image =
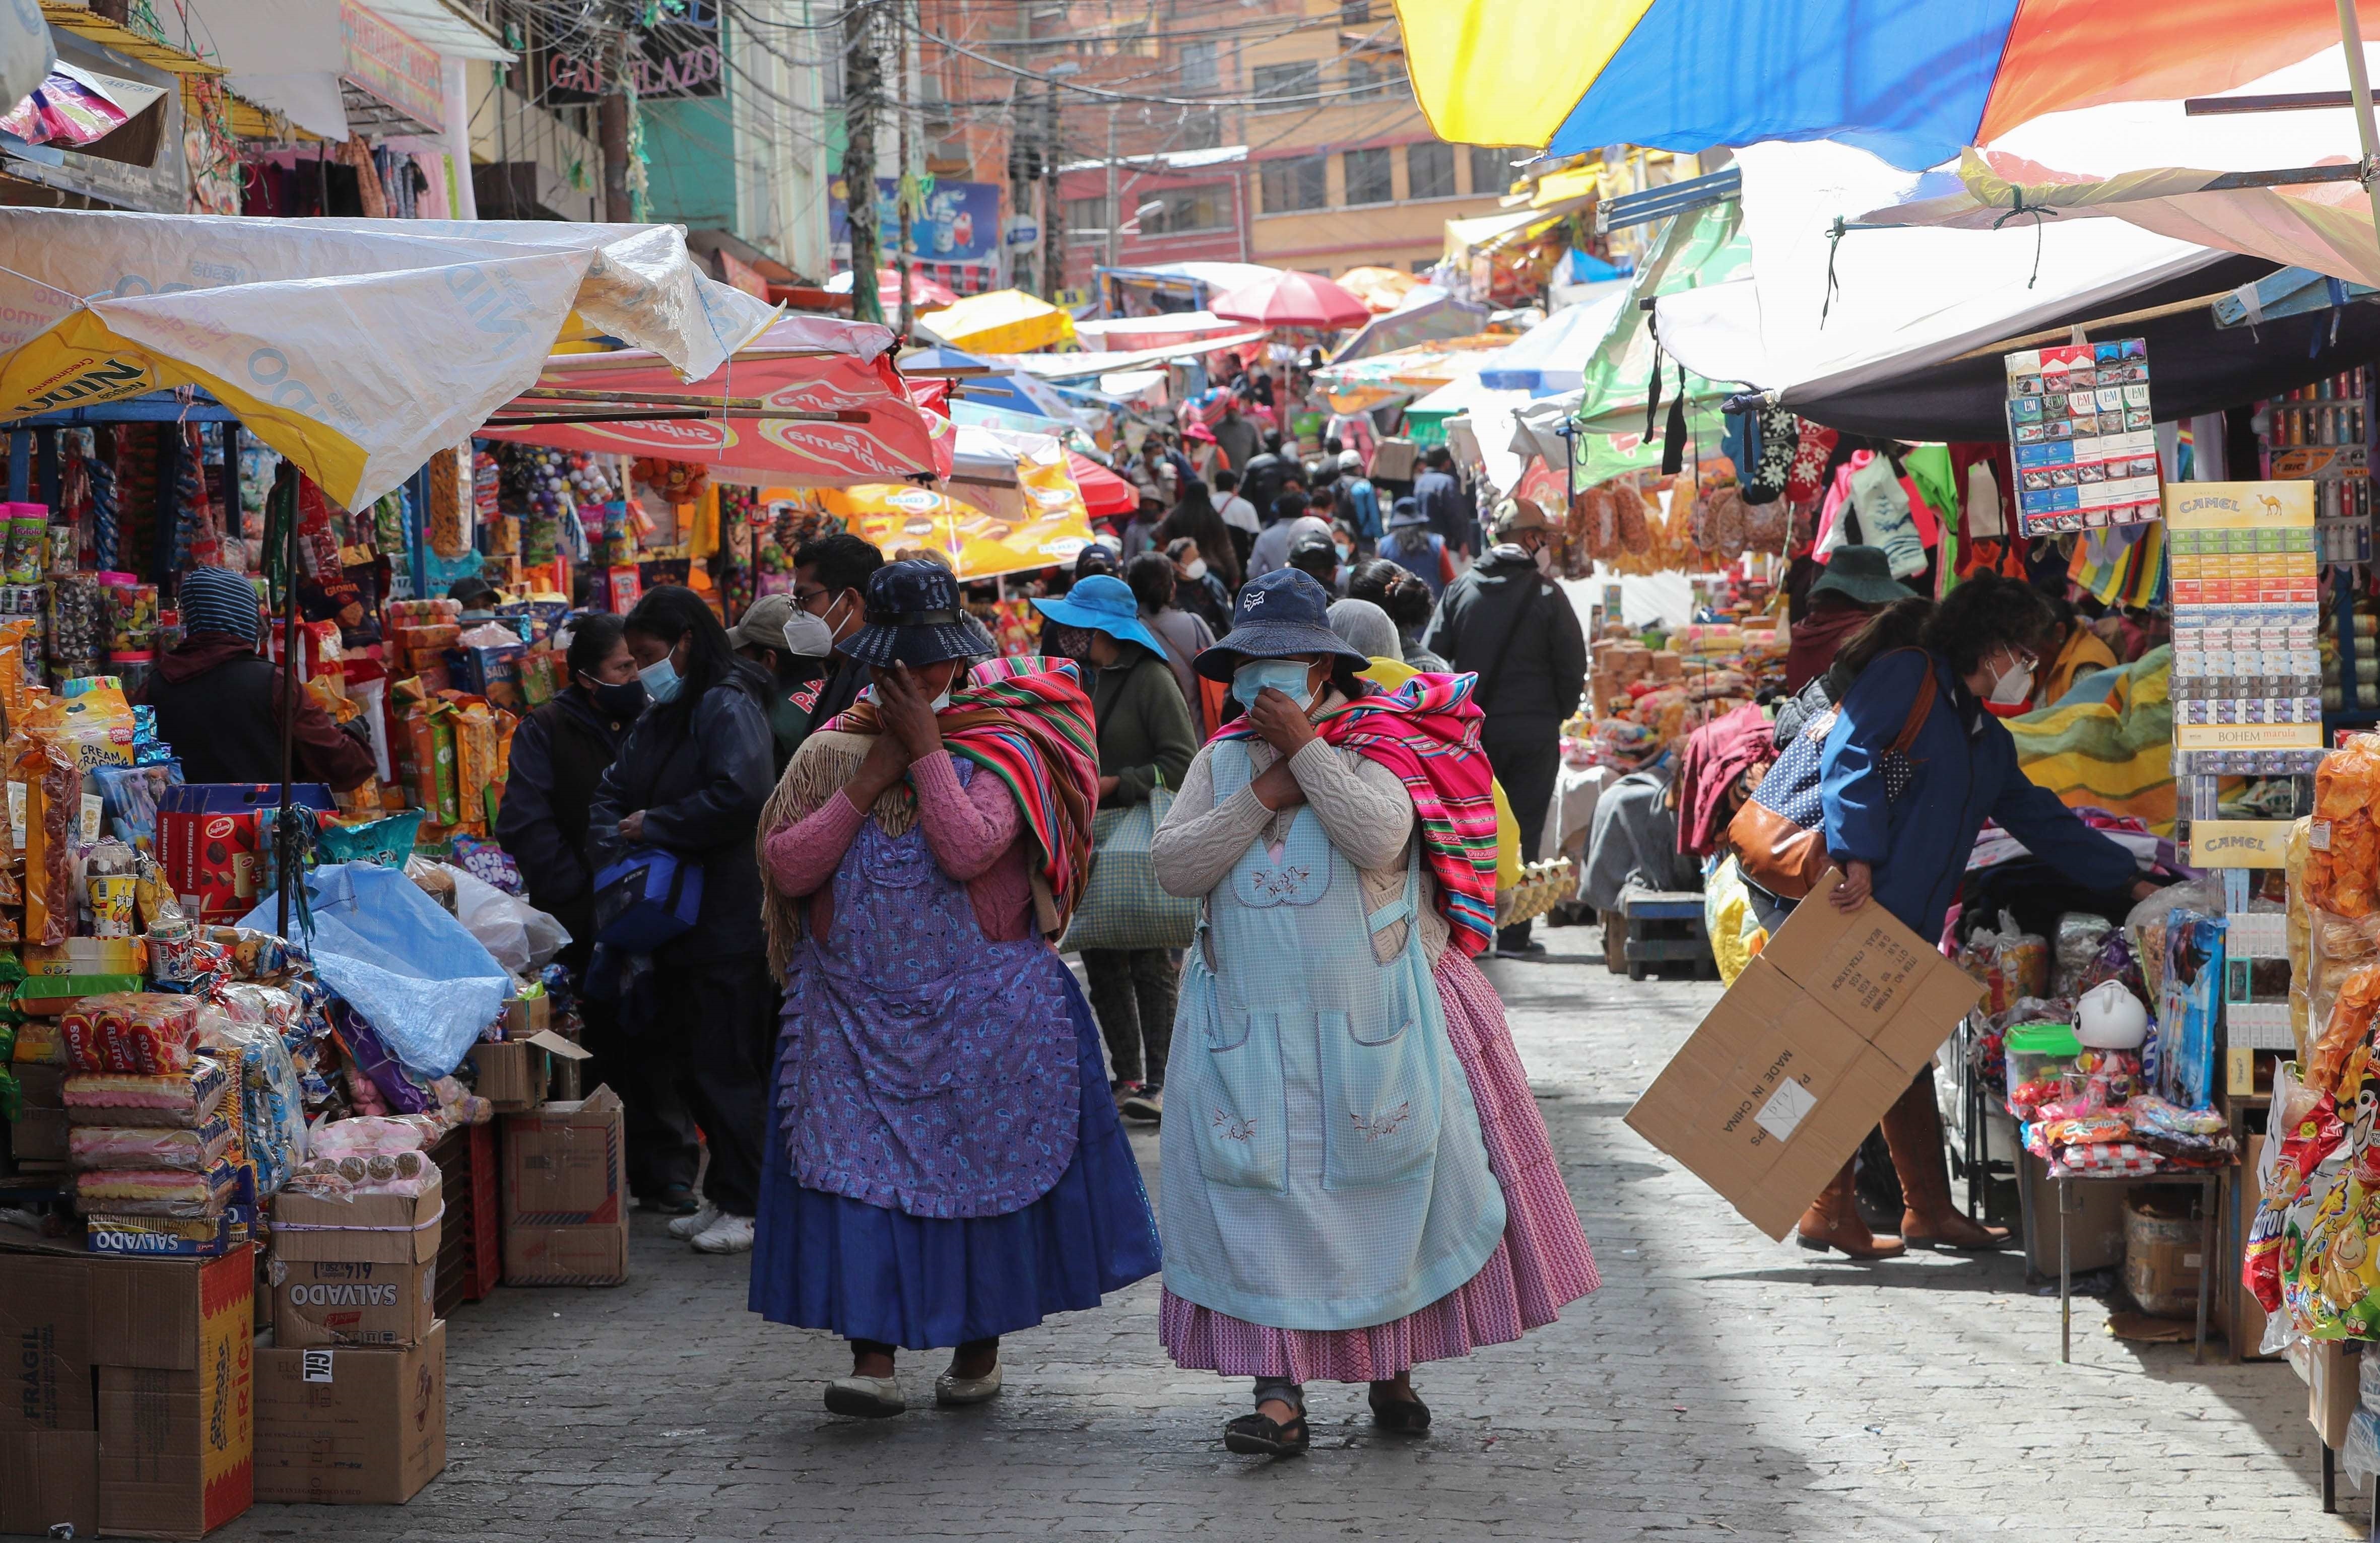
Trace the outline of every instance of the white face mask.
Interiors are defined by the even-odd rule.
[[[2019,660],[2009,664],[1995,675],[1987,699],[1991,704],[1998,706],[2016,706],[2026,700],[2032,693],[2034,682],[2034,667],[2029,663]]]
[[[1185,576],[1192,580],[1201,580],[1206,577],[1208,570],[1208,565],[1203,558],[1195,558],[1185,566]]]
[[[1537,570],[1543,575],[1550,577],[1554,572],[1554,555],[1551,546],[1539,546],[1533,554],[1533,560]]]
[[[931,700],[929,706],[937,713],[944,710],[950,705],[952,694],[947,687]]]

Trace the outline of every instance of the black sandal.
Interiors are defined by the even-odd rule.
[[[1254,1413],[1232,1418],[1226,1426],[1224,1440],[1226,1449],[1233,1452],[1279,1458],[1305,1454],[1310,1447],[1310,1433],[1303,1413],[1283,1423],[1263,1415]]]
[[[1430,1411],[1423,1401],[1416,1397],[1410,1399],[1383,1401],[1376,1398],[1368,1400],[1375,1425],[1387,1433],[1404,1435],[1416,1435],[1427,1432],[1431,1422]]]

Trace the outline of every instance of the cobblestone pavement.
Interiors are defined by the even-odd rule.
[[[1374,1435],[1358,1388],[1316,1387],[1316,1448],[1305,1459],[1273,1464],[1224,1452],[1219,1428],[1245,1406],[1245,1385],[1173,1370],[1155,1342],[1156,1282],[1006,1341],[1007,1392],[978,1411],[934,1412],[929,1394],[939,1355],[904,1360],[913,1412],[892,1422],[849,1422],[822,1413],[821,1382],[848,1367],[837,1341],[764,1324],[746,1311],[744,1260],[697,1257],[638,1217],[632,1283],[613,1291],[515,1290],[459,1311],[449,1326],[450,1455],[445,1475],[404,1509],[261,1506],[218,1537],[381,1539],[1178,1537],[1887,1539],[2059,1536],[2342,1540],[2362,1529],[2319,1513],[2317,1460],[2300,1383],[2280,1365],[2192,1367],[2188,1346],[2131,1346],[2103,1335],[2095,1304],[2079,1304],[2074,1367],[2057,1365],[2058,1306],[2026,1289],[2019,1257],[1929,1257],[1861,1268],[1769,1242],[1622,1124],[1621,1115],[1718,991],[1683,981],[1633,985],[1601,967],[1598,933],[1554,930],[1554,963],[1492,966],[1607,1284],[1547,1331],[1416,1373],[1438,1423],[1418,1443]],[[1154,1191],[1156,1140],[1135,1141]]]

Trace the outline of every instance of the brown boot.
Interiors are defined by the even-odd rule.
[[[1878,1259],[1895,1257],[1906,1252],[1899,1238],[1874,1236],[1859,1215],[1855,1198],[1853,1166],[1848,1161],[1799,1221],[1797,1231],[1800,1245],[1815,1250],[1835,1249],[1854,1259]]]
[[[1958,1210],[1952,1203],[1940,1116],[1930,1067],[1912,1082],[1884,1117],[1882,1126],[1904,1195],[1902,1237],[1911,1246],[1938,1246],[1962,1250],[1994,1250],[2007,1245],[2010,1230],[1980,1224]]]

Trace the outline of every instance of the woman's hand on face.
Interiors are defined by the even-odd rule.
[[[628,814],[619,821],[618,830],[623,838],[631,843],[641,843],[644,838],[645,811],[638,810]]]
[[[1302,805],[1305,801],[1303,791],[1284,756],[1254,779],[1250,785],[1261,804],[1269,809],[1275,811]]]
[[[1830,903],[1840,911],[1850,913],[1858,911],[1869,901],[1873,892],[1873,875],[1871,864],[1852,859],[1843,865],[1844,878],[1830,894]]]
[[[873,739],[858,772],[846,786],[846,796],[865,813],[875,801],[902,779],[909,763],[908,753],[898,738],[891,732],[880,732]]]
[[[1258,696],[1248,715],[1257,733],[1286,759],[1293,755],[1318,735],[1303,710],[1282,692],[1268,686]]]
[[[941,751],[942,745],[935,712],[905,664],[897,663],[879,679],[878,700],[880,718],[913,762]]]

